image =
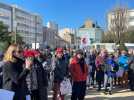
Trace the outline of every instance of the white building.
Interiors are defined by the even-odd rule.
[[[60,29],[58,33],[61,38],[64,37],[65,34],[75,34],[75,30],[70,28],[62,28],[64,29]]]
[[[89,46],[93,43],[100,43],[102,39],[103,31],[104,30],[97,25],[97,24],[90,20],[86,20],[84,24],[85,25],[81,25],[83,26],[79,28],[77,32],[77,36],[80,37],[81,42],[80,45],[81,47],[85,47]]]
[[[126,19],[127,17],[126,21],[127,19],[126,26],[129,30],[130,29],[134,30],[134,9],[129,9],[131,10],[127,10]],[[110,31],[112,26],[113,26],[112,22],[114,19],[114,12],[109,12],[107,16],[107,17],[108,30]]]
[[[67,45],[73,47],[75,44],[75,30],[71,28],[62,28],[64,29],[60,29],[58,33],[59,37],[61,38],[65,41],[69,43],[69,45]]]
[[[52,21],[50,21],[47,23],[47,27],[52,29],[58,32],[58,24]]]
[[[30,13],[21,8],[20,8],[17,6],[13,5],[9,5],[1,3],[0,4],[0,21],[2,21],[6,26],[7,24],[9,32],[15,32],[19,34],[20,34],[20,35],[23,39],[23,41],[27,44],[31,45],[31,44],[36,42],[42,44],[43,42],[43,23],[42,19],[39,15],[32,13]]]
[[[11,32],[12,30],[12,25],[13,27],[12,23],[13,25],[12,20],[12,7],[8,5],[0,3],[0,21],[1,21],[8,27],[8,31]]]
[[[43,42],[44,40],[43,46],[49,46],[53,48],[55,48],[55,42],[56,44],[55,36],[57,33],[55,30],[47,27],[43,27]]]
[[[128,10],[128,25],[130,28],[134,28],[134,9],[130,9],[132,10]]]
[[[43,47],[50,46],[52,48],[60,47],[64,47],[68,45],[70,43],[67,42],[59,36],[58,35],[57,31],[53,29],[47,27],[43,27],[43,38],[44,44],[43,42]]]

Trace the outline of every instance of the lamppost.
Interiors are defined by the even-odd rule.
[[[36,50],[37,38],[37,23],[38,25],[37,20],[37,16],[35,16],[35,50]]]
[[[15,22],[15,26],[14,37],[14,42],[16,45],[17,41],[17,22]]]

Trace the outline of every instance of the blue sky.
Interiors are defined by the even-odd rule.
[[[127,5],[128,8],[134,8],[134,0],[1,0],[0,1],[3,2],[10,4],[16,4],[27,10],[31,12],[39,13],[43,18],[44,22],[44,26],[49,20],[54,21],[59,24],[60,29],[61,28],[66,27],[73,28],[77,28],[81,26],[84,22],[86,19],[90,19],[94,21],[97,21],[99,25],[105,29],[106,29],[106,15],[110,9],[111,10],[114,7],[119,3],[119,1],[124,5],[124,4]]]

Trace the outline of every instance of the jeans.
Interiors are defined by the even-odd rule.
[[[58,99],[63,100],[64,100],[64,95],[61,95],[60,90],[60,82],[54,82],[53,93],[53,100],[60,100]],[[58,96],[59,94],[59,98]]]
[[[39,91],[38,90],[34,90],[33,92],[32,90],[31,99],[32,100],[39,100],[40,96],[39,98]]]
[[[98,88],[99,92],[101,89],[101,84],[103,83],[104,79],[104,72],[101,70],[97,70],[96,75],[96,80],[98,84]]]
[[[74,82],[72,88],[72,93],[71,100],[84,100],[84,99],[86,92],[86,81],[82,81],[80,82]]]
[[[112,83],[113,79],[112,76],[108,76],[105,72],[104,79],[104,87],[105,91],[107,88],[108,80],[110,82],[110,86],[109,91],[113,90],[112,89],[113,84]]]

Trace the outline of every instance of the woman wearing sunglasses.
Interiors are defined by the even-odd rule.
[[[33,62],[27,59],[25,61],[21,59],[22,53],[20,50],[20,47],[18,45],[12,44],[14,45],[10,45],[5,53],[4,58],[5,65],[4,63],[3,68],[3,89],[11,91],[13,91],[15,94],[13,98],[13,100],[25,100],[26,95],[27,93],[26,82],[25,82],[27,74],[28,74],[31,68],[32,63]]]

